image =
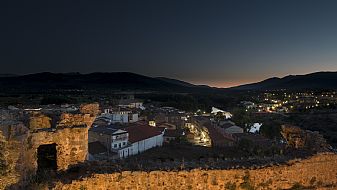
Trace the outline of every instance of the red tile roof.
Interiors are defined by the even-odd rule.
[[[148,122],[144,121],[136,121],[138,122],[130,123],[129,122],[128,127],[130,127],[133,126],[131,127],[135,126],[148,125]]]
[[[164,132],[166,128],[162,127],[153,127],[153,128],[162,133]]]
[[[148,125],[135,125],[137,126],[133,126],[123,129],[129,133],[129,142],[133,143],[136,142],[144,140],[162,134],[162,133],[153,127],[152,127]]]
[[[169,137],[178,137],[182,136],[182,133],[180,131],[176,130],[166,130],[164,136]]]
[[[163,127],[170,128],[175,127],[173,128],[177,127],[173,124],[169,124],[171,123],[163,122],[165,123],[159,123],[158,122],[157,127]]]

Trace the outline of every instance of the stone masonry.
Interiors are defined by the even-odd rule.
[[[337,188],[337,155],[330,153],[316,155],[308,159],[300,161],[296,160],[291,161],[286,165],[276,166],[259,169],[250,169],[212,170],[203,170],[197,169],[189,171],[153,171],[149,172],[141,171],[126,171],[107,174],[94,174],[91,176],[65,184],[59,181],[53,189],[60,190],[85,189],[90,190],[115,190],[127,189],[150,190],[178,190],[182,189],[199,190],[212,190],[235,189],[290,189],[299,185],[306,187],[301,189],[330,189],[332,190]]]
[[[29,116],[27,126],[24,126],[24,122],[15,125],[1,125],[0,130],[5,132],[8,143],[8,149],[10,152],[8,160],[12,168],[11,173],[9,173],[4,176],[0,176],[0,190],[7,185],[2,182],[17,183],[19,182],[23,184],[32,176],[37,172],[38,166],[38,148],[42,145],[48,145],[52,144],[56,145],[56,155],[57,171],[62,171],[67,169],[71,166],[83,162],[87,159],[88,147],[88,130],[95,118],[98,112],[98,104],[81,105],[81,113],[68,113],[56,114],[56,116],[48,116],[42,113],[34,113]],[[14,130],[17,128],[21,130]]]

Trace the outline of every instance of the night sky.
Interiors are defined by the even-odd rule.
[[[164,76],[184,80],[192,83],[223,87],[252,82],[275,76],[280,77],[291,74],[302,74],[319,71],[337,71],[337,0],[269,0],[259,1],[249,0],[245,1],[237,0],[229,1],[199,0],[155,0],[151,1],[141,0],[130,1],[124,0],[117,1],[85,0],[76,1],[66,0],[21,1],[11,0],[0,2],[0,19],[1,23],[0,38],[0,73],[26,74],[46,71],[53,72],[79,72],[83,73],[128,71],[149,76]]]

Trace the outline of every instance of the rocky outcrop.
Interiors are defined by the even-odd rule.
[[[317,132],[313,132],[308,130],[303,130],[300,128],[296,126],[288,125],[282,125],[281,128],[281,134],[286,141],[288,146],[293,148],[300,149],[307,149],[317,151],[325,151],[329,150],[329,145],[326,141],[322,135]]]

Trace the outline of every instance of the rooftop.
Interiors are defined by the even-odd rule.
[[[162,134],[162,133],[153,127],[151,127],[147,125],[137,125],[139,126],[134,126],[128,127],[123,130],[127,131],[129,134],[129,142],[133,143],[136,142],[144,140]]]
[[[166,130],[164,136],[169,137],[180,137],[182,134],[182,132],[178,130]]]
[[[116,135],[116,132],[119,131],[121,131],[117,134],[122,134],[127,133],[127,131],[120,129],[119,129],[113,125],[108,125],[110,126],[101,126],[93,127],[88,131],[97,132],[95,133],[100,133],[108,135]]]
[[[229,128],[233,126],[236,126],[231,123],[227,122],[228,123],[223,123],[220,127],[225,129]]]

